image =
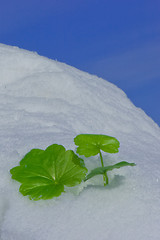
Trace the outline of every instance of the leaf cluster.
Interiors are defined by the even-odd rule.
[[[21,183],[19,190],[24,196],[28,195],[30,199],[35,200],[45,199],[49,199],[60,196],[62,192],[65,192],[65,186],[70,187],[76,186],[82,182],[87,180],[97,175],[103,175],[104,185],[108,185],[108,179],[107,172],[112,170],[116,168],[120,168],[126,166],[135,166],[135,163],[122,162],[109,166],[104,166],[103,159],[101,151],[109,153],[117,153],[120,145],[118,140],[116,138],[105,135],[87,134],[79,134],[74,139],[75,145],[77,145],[77,153],[86,157],[94,156],[98,154],[100,155],[101,163],[102,167],[95,168],[87,175],[86,175],[88,171],[84,164],[84,160],[71,150],[66,150],[63,145],[54,144],[48,147],[44,150],[40,149],[33,149],[25,155],[23,159],[20,161],[20,165],[13,168],[10,171],[13,179]]]

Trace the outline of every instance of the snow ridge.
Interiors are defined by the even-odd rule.
[[[160,219],[159,201],[160,187],[160,170],[159,163],[160,127],[140,109],[135,107],[122,90],[107,81],[79,70],[75,68],[28,51],[13,47],[0,44],[0,144],[1,148],[0,155],[0,227],[1,240],[19,240],[23,239],[38,240],[52,240],[54,235],[54,240],[73,240],[90,239],[110,240],[125,239],[157,240],[160,233],[159,225]],[[122,161],[134,162],[138,165],[133,168],[126,168],[110,173],[110,185],[104,189],[101,185],[101,178],[97,177],[73,189],[56,199],[45,201],[33,202],[24,197],[18,192],[19,184],[11,180],[9,170],[18,163],[25,154],[33,148],[40,148],[44,149],[49,145],[54,143],[63,144],[66,148],[76,150],[72,139],[79,133],[91,133],[104,134],[116,137],[121,142],[120,153],[113,155],[105,155],[104,159],[106,164]],[[89,169],[98,165],[95,157],[85,160]]]

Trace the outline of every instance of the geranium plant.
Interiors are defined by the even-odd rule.
[[[115,138],[110,136],[105,135],[87,134],[79,134],[81,135],[77,135],[74,139],[75,144],[79,147],[77,147],[77,152],[79,155],[83,155],[86,157],[90,157],[99,154],[101,162],[101,167],[96,168],[94,169],[86,176],[85,181],[95,176],[96,175],[103,175],[104,186],[108,184],[108,177],[107,172],[112,170],[116,168],[120,168],[126,166],[135,166],[135,164],[133,163],[129,163],[124,161],[120,162],[117,164],[109,166],[104,166],[104,163],[102,155],[102,151],[109,153],[116,153],[119,151],[118,149],[120,145],[119,141]]]
[[[102,151],[110,153],[117,153],[119,146],[119,142],[116,138],[104,135],[86,134],[79,134],[74,139],[75,144],[78,146],[77,153],[86,157],[94,156],[99,154],[101,162],[102,167],[95,168],[87,175],[88,170],[85,166],[83,158],[81,158],[71,150],[66,150],[63,145],[54,144],[46,148],[46,150],[37,149],[33,149],[25,155],[20,162],[20,165],[13,168],[10,171],[13,179],[21,183],[19,190],[24,196],[28,195],[30,199],[35,200],[45,199],[49,199],[60,196],[62,192],[65,192],[65,186],[70,187],[76,186],[82,182],[82,181],[86,181],[96,175],[102,174],[103,176],[104,185],[108,185],[108,179],[107,172],[112,170],[116,168],[127,166],[135,166],[135,163],[122,162],[109,166],[104,166],[104,163],[101,150]]]

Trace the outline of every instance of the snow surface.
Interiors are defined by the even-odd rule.
[[[0,240],[98,240],[158,240],[160,233],[160,134],[160,128],[140,109],[134,106],[122,90],[107,81],[76,69],[65,64],[54,61],[25,50],[0,44],[0,176]],[[23,197],[18,191],[20,184],[11,179],[9,171],[12,167],[16,166],[24,155],[33,148],[40,148],[44,149],[49,145],[54,143],[63,144],[66,148],[76,150],[72,139],[79,133],[91,133],[104,134],[116,137],[121,143],[120,152],[116,154],[104,154],[105,163],[115,163],[123,160],[136,163],[137,167],[127,167],[109,172],[110,185],[105,188],[102,185],[102,177],[98,176],[74,188],[69,188],[58,198],[45,201],[30,201],[27,197]],[[84,160],[89,170],[100,165],[95,156]]]

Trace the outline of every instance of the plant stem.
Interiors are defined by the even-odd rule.
[[[103,175],[104,186],[106,186],[108,183],[108,177],[106,171]],[[103,168],[104,166],[104,164],[102,154],[100,150],[99,155],[100,153],[101,164]]]

